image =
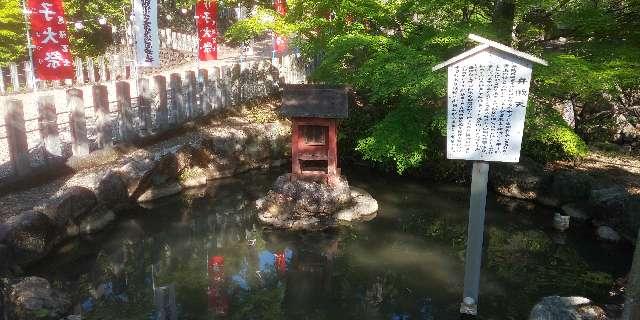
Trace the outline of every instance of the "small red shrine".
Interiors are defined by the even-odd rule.
[[[343,87],[333,87],[321,85],[288,85],[284,88],[281,114],[292,119],[292,176],[297,178],[304,177],[321,178],[330,183],[333,177],[340,175],[340,170],[338,166],[337,137],[337,121],[348,117],[348,100],[347,89]]]

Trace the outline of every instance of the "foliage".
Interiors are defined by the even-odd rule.
[[[584,141],[570,128],[558,112],[548,106],[540,104],[530,103],[528,107],[524,135],[527,138],[523,140],[522,150],[524,154],[537,161],[544,162],[558,160],[565,160],[581,158],[587,154],[588,148]]]
[[[366,159],[380,162],[391,161],[395,164],[398,173],[402,174],[405,170],[419,166],[424,160],[435,159],[443,157],[441,144],[446,131],[446,116],[443,110],[439,109],[414,107],[401,107],[391,112],[384,120],[375,126],[371,135],[360,140],[357,147]]]
[[[3,43],[0,47],[0,66],[4,65],[10,62],[17,60],[26,54],[26,41],[24,31],[24,20],[22,16],[22,8],[19,0],[3,0],[0,4],[0,43]]]

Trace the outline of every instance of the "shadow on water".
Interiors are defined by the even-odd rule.
[[[220,181],[186,195],[157,202],[121,221],[110,230],[94,238],[85,238],[61,247],[58,254],[32,271],[54,280],[54,285],[68,290],[77,304],[74,308],[88,319],[155,319],[174,312],[181,319],[452,319],[460,319],[458,312],[462,289],[463,263],[466,234],[468,191],[465,186],[429,184],[416,180],[352,171],[350,177],[352,184],[370,191],[380,202],[380,214],[374,221],[321,233],[290,233],[262,228],[256,221],[253,202],[267,190],[279,172],[260,172]],[[576,226],[566,235],[555,235],[550,227],[551,212],[526,204],[489,196],[484,261],[480,301],[480,319],[523,319],[541,297],[555,294],[588,296],[601,303],[611,302],[607,294],[616,278],[624,275],[630,264],[630,248],[619,246],[604,247],[587,235],[586,226]]]

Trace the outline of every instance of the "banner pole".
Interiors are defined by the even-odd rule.
[[[31,41],[30,32],[30,25],[28,13],[25,0],[22,0],[23,14],[25,21],[25,27],[27,42],[28,52],[31,65],[31,78],[30,80],[33,86],[34,93],[37,89],[35,71],[35,65],[33,55],[33,49]]]

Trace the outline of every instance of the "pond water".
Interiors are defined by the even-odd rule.
[[[375,220],[321,233],[291,233],[266,229],[256,222],[253,202],[265,193],[280,172],[255,172],[216,182],[186,195],[165,199],[120,220],[110,229],[95,237],[80,239],[61,247],[58,253],[30,272],[52,279],[55,286],[66,288],[76,303],[75,311],[87,319],[156,319],[161,312],[176,312],[180,319],[459,319],[468,205],[468,187],[464,185],[431,183],[350,169],[350,184],[369,191],[379,202],[380,212]],[[531,308],[542,297],[555,294],[587,296],[602,304],[616,302],[609,294],[617,278],[624,276],[630,267],[631,251],[630,246],[599,243],[588,226],[575,225],[565,234],[558,234],[551,229],[552,212],[546,209],[489,195],[487,206],[487,222],[479,310],[479,319],[526,319]],[[171,302],[171,292],[175,292],[175,308]]]

